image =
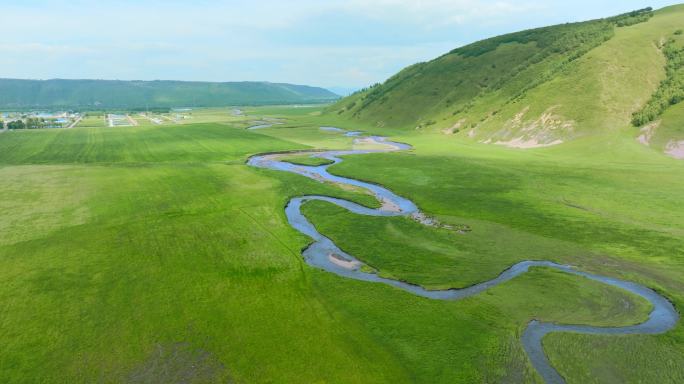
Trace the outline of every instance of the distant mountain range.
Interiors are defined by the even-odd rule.
[[[263,105],[331,102],[339,98],[337,94],[322,88],[281,83],[257,82],[195,82],[173,81],[130,81],[108,80],[68,80],[62,79],[40,80],[0,79],[0,108],[6,109],[45,108],[88,108],[95,109],[138,108],[213,107],[233,105]]]

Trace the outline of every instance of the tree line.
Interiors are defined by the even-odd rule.
[[[48,120],[41,118],[28,118],[24,120],[16,120],[6,123],[7,129],[13,130],[18,129],[31,129],[52,128],[57,126],[61,126],[52,120]],[[0,125],[2,125],[1,121]]]
[[[674,39],[670,39],[662,46],[662,51],[666,58],[666,77],[660,84],[658,88],[646,105],[639,111],[635,112],[632,117],[632,123],[636,126],[642,126],[655,120],[669,107],[684,101],[684,48],[678,48]]]

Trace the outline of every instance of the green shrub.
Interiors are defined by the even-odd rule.
[[[18,129],[25,129],[26,127],[23,121],[21,120],[16,120],[18,121],[13,121],[9,123],[8,124],[8,129],[13,129],[11,130]]]
[[[659,117],[667,108],[684,100],[684,48],[677,48],[674,43],[674,40],[670,39],[665,44],[662,49],[666,59],[666,78],[660,84],[658,88],[649,101],[641,110],[633,114],[632,124],[636,126],[641,126],[653,121]]]
[[[651,7],[650,7],[620,15],[607,19],[614,23],[618,27],[624,27],[629,26],[648,21],[653,15],[653,11]]]

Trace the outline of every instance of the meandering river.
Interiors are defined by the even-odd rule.
[[[665,298],[647,287],[631,282],[580,271],[570,266],[547,261],[522,261],[512,266],[493,279],[462,289],[428,290],[416,285],[381,277],[376,274],[362,271],[363,262],[340,249],[332,240],[321,234],[301,212],[301,207],[308,202],[316,200],[329,202],[356,214],[370,216],[409,216],[420,217],[420,212],[416,204],[379,185],[330,174],[327,168],[342,161],[341,156],[408,150],[412,148],[408,144],[392,142],[377,136],[365,136],[362,140],[378,145],[383,145],[388,149],[310,152],[311,156],[329,159],[334,163],[318,166],[303,166],[282,161],[284,154],[268,154],[252,156],[248,161],[250,166],[294,173],[317,180],[358,187],[369,191],[384,205],[376,210],[342,199],[316,195],[295,197],[290,200],[285,209],[289,225],[314,240],[302,253],[307,264],[347,278],[389,285],[428,299],[441,300],[458,300],[478,294],[490,288],[504,283],[526,272],[532,267],[546,267],[599,282],[628,291],[649,301],[653,307],[648,320],[640,324],[622,327],[597,327],[581,325],[567,325],[534,321],[529,323],[522,336],[522,344],[533,366],[548,384],[566,383],[564,379],[551,365],[543,349],[542,338],[550,332],[569,332],[604,335],[649,334],[663,333],[673,328],[678,320],[679,316],[673,305]],[[359,131],[345,133],[350,136],[360,136]],[[329,131],[334,127],[324,127]],[[346,131],[339,129],[342,134]]]

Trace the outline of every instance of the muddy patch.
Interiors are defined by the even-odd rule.
[[[441,222],[435,217],[428,216],[424,213],[420,211],[412,213],[409,217],[413,220],[423,225],[435,228],[439,228],[458,232],[459,233],[463,234],[473,231],[469,226],[465,224],[457,225],[445,224]]]
[[[555,112],[561,106],[557,105],[549,108],[542,113],[539,117],[530,119],[524,119],[528,113],[530,108],[526,107],[518,113],[504,125],[503,129],[494,135],[495,144],[509,147],[522,149],[543,147],[557,145],[563,143],[562,138],[571,134],[574,130],[575,121],[567,120]]]
[[[328,256],[329,260],[334,264],[346,269],[355,270],[359,268],[362,264],[358,260],[350,259],[336,253],[330,253]]]
[[[507,141],[498,141],[494,144],[499,145],[503,145],[511,148],[524,149],[546,147],[561,144],[564,142],[561,140],[555,140],[548,143],[544,143],[535,138],[527,138],[520,136],[522,137],[517,138]]]
[[[446,128],[442,130],[442,133],[447,135],[451,135],[459,132],[462,128],[466,122],[465,118],[458,120],[455,124],[450,127]]]
[[[380,197],[381,205],[381,209],[388,212],[399,213],[401,212],[401,207],[393,201],[389,199]]]
[[[129,374],[126,382],[136,384],[150,384],[154,383],[177,384],[224,383],[229,383],[233,382],[227,374],[225,367],[210,353],[202,349],[194,348],[187,343],[173,343],[171,344],[159,344],[155,346],[150,356]]]
[[[649,124],[640,129],[640,134],[637,138],[637,141],[646,146],[649,146],[652,139],[658,126],[660,125],[660,121],[656,121]]]
[[[667,145],[665,149],[665,153],[675,158],[680,159],[684,159],[684,140],[678,141],[671,140]]]

